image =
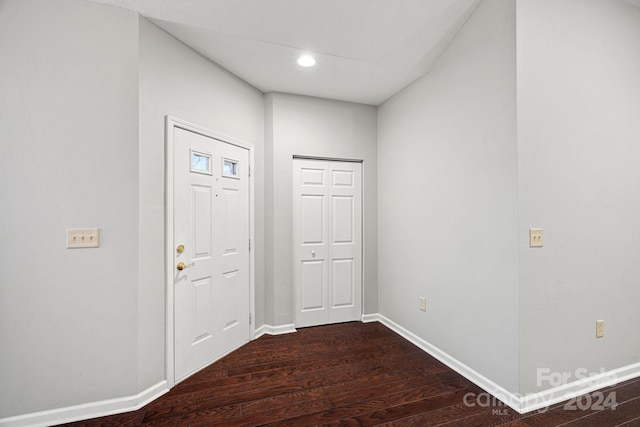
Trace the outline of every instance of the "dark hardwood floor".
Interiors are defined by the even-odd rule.
[[[628,381],[598,392],[616,397],[617,406],[598,410],[579,410],[588,402],[598,402],[599,394],[587,395],[583,401],[564,403],[556,405],[544,413],[535,412],[522,415],[497,401],[488,406],[484,391],[381,324],[355,322],[300,329],[297,333],[277,336],[263,336],[213,364],[176,386],[168,393],[137,411],[69,424],[73,426],[314,426],[318,425],[389,426],[491,426],[504,425],[513,427],[552,426],[640,426],[640,379]]]

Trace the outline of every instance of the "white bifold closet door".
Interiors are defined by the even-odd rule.
[[[293,198],[295,325],[301,327],[360,320],[362,309],[362,163],[353,162],[293,159]]]

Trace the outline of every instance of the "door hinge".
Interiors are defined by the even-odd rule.
[[[249,239],[249,251],[251,251],[251,239]]]
[[[249,165],[248,168],[248,176],[251,177],[251,165]]]
[[[249,313],[249,325],[253,324],[252,323],[252,315],[253,314]]]

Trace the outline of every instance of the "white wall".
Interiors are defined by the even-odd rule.
[[[377,201],[376,108],[371,106],[309,97],[272,93],[266,95],[267,144],[268,150],[266,188],[268,198],[266,212],[266,251],[269,258],[267,264],[267,323],[275,326],[293,323],[293,250],[292,223],[292,155],[302,155],[363,160],[363,189],[365,245],[364,250],[364,313],[373,313],[377,312]]]
[[[165,333],[164,222],[165,162],[164,119],[166,115],[171,115],[228,136],[253,144],[255,148],[255,240],[254,244],[256,259],[256,326],[264,324],[264,100],[261,92],[209,61],[142,17],[140,23],[140,245],[139,320],[138,386],[140,391],[162,380],[165,375]]]
[[[2,245],[0,260],[0,418],[99,400],[136,394],[138,209],[138,42],[138,22],[136,13],[76,0],[5,0],[0,3],[0,188],[0,237]],[[65,248],[65,229],[69,227],[100,227],[101,248],[69,250]]]
[[[484,0],[429,73],[379,107],[378,119],[379,277],[379,303],[380,313],[511,392],[518,392],[518,314],[517,205],[515,1]],[[427,312],[419,311],[419,295],[427,298]]]
[[[640,31],[640,10],[622,1],[576,0],[518,0],[518,59],[518,147],[520,232],[521,392],[528,393],[550,387],[549,383],[536,384],[537,367],[575,376],[576,369],[600,372],[640,362],[640,310],[636,307],[640,297]],[[541,226],[545,231],[545,248],[528,248],[527,229]],[[595,339],[595,322],[599,319],[605,319],[605,338]]]

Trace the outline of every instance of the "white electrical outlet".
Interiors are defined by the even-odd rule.
[[[421,296],[420,298],[419,296],[419,307],[421,311],[426,311],[426,298]]]
[[[100,235],[99,228],[84,228],[80,229],[67,229],[67,237],[66,241],[68,249],[85,248],[98,248],[100,243]]]
[[[602,338],[604,335],[604,320],[597,320],[596,323],[596,338]]]

